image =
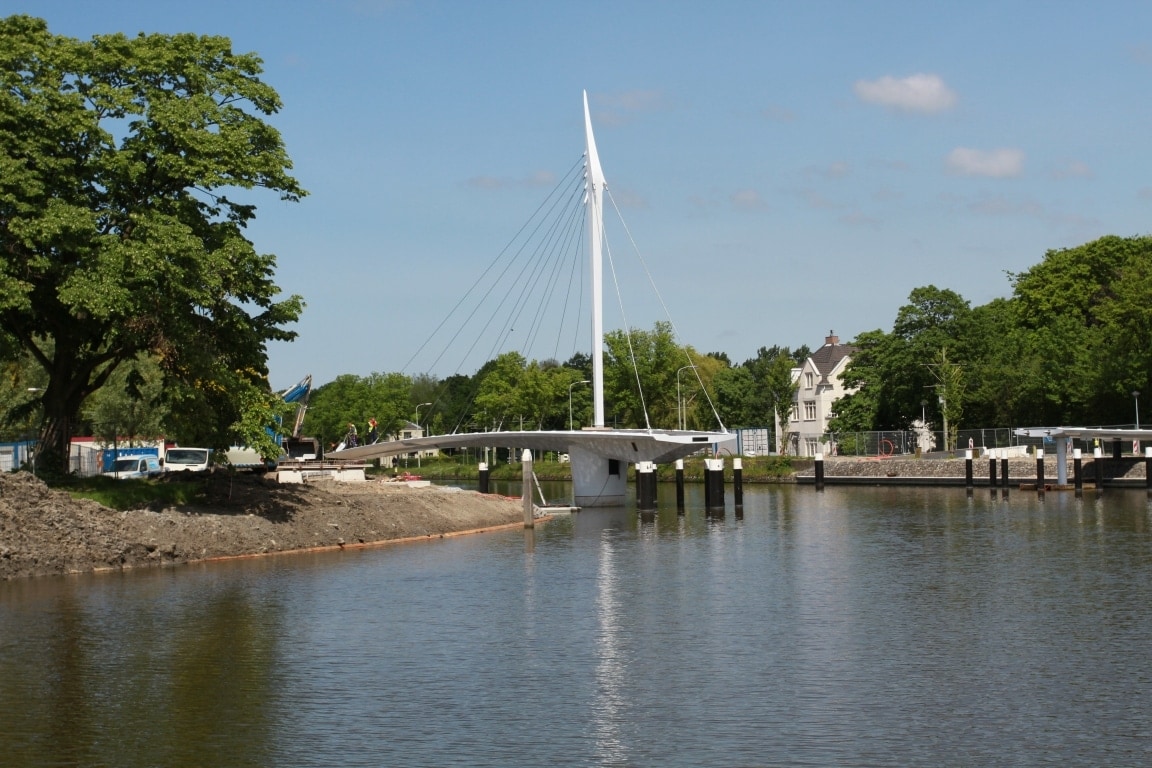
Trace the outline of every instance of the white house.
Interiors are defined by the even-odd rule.
[[[439,451],[435,449],[428,449],[420,451],[409,452],[406,457],[404,455],[381,458],[380,462],[382,467],[394,467],[400,464],[404,464],[406,458],[418,461],[422,458],[438,456]],[[419,438],[425,436],[425,431],[422,426],[414,422],[405,420],[395,434],[385,439],[392,440]]]
[[[854,391],[843,387],[840,376],[855,350],[853,346],[840,344],[837,336],[831,330],[823,345],[812,353],[801,366],[792,370],[793,381],[798,384],[794,397],[787,435],[782,435],[778,418],[776,424],[777,450],[783,452],[782,438],[787,440],[787,452],[792,455],[803,456],[834,452],[835,446],[824,446],[820,439],[827,433],[828,421],[835,416],[833,405],[837,399]]]

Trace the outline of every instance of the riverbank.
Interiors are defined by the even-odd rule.
[[[209,473],[200,478],[206,487],[196,504],[158,509],[144,507],[121,512],[49,487],[28,472],[0,473],[0,580],[103,570],[174,565],[200,560],[321,548],[343,548],[484,530],[524,523],[520,501],[444,487],[415,488],[377,480],[361,483],[317,482],[297,485],[279,484],[252,474]]]
[[[204,488],[196,503],[158,508],[147,506],[120,511],[50,488],[27,472],[0,473],[0,580],[112,569],[173,565],[200,560],[324,548],[347,548],[523,524],[520,501],[442,486],[415,488],[378,477],[363,483],[314,482],[300,485],[280,484],[253,474],[216,472],[201,476]],[[827,458],[823,460],[826,484],[959,485],[965,482],[966,462],[961,458]],[[771,463],[745,460],[744,483],[813,483],[814,462],[773,456]],[[1138,458],[1102,459],[1105,486],[1145,486],[1145,460]],[[1036,480],[1036,459],[1022,457],[1009,460],[1009,481],[1013,487]],[[973,460],[973,484],[988,484],[989,460]],[[1045,478],[1048,485],[1057,482],[1056,458],[1045,457]],[[702,467],[687,461],[685,475],[690,483],[702,480]],[[1081,469],[1086,485],[1095,483],[1094,460],[1086,459]],[[674,469],[661,466],[661,481],[673,481]],[[732,461],[726,460],[726,483],[731,481]],[[1067,462],[1069,483],[1073,476],[1073,462]],[[788,461],[788,472],[781,471],[782,461]],[[997,461],[998,480],[1004,477]]]

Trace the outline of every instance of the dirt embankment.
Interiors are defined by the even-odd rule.
[[[388,482],[342,483],[324,481],[299,485],[280,484],[254,475],[206,474],[206,501],[194,507],[116,511],[88,500],[75,500],[66,492],[50,489],[29,473],[0,473],[0,579],[179,563],[212,558],[324,547],[347,547],[417,537],[434,537],[452,533],[523,523],[520,501],[448,488],[416,488]]]

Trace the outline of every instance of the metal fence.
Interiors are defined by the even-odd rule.
[[[1015,435],[1013,427],[957,430],[954,444],[945,446],[944,431],[911,430],[827,433],[821,440],[828,455],[883,457],[887,456],[960,451],[971,449],[978,452],[984,449],[1011,447],[1020,444],[1020,439]]]

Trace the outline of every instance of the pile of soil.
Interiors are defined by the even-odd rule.
[[[324,481],[290,485],[256,475],[209,471],[197,479],[205,484],[203,500],[195,506],[117,511],[90,500],[76,500],[64,491],[51,489],[28,472],[0,473],[0,579],[181,563],[214,558],[326,547],[354,547],[389,541],[487,529],[524,522],[520,501],[444,487],[411,487],[406,484],[372,480],[361,483]]]

